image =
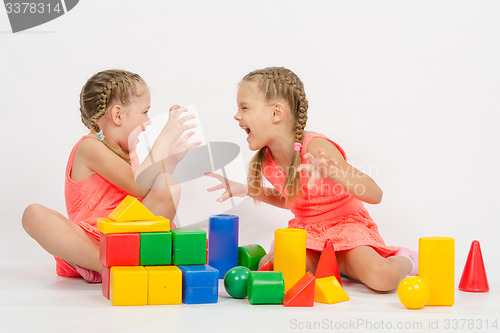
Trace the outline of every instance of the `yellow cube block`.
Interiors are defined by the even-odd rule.
[[[430,289],[430,296],[426,305],[450,306],[454,304],[454,276],[455,248],[454,239],[447,237],[423,237],[419,241],[418,276],[424,278],[428,284]]]
[[[110,268],[110,299],[113,305],[147,305],[148,301],[148,272],[143,266],[115,266]]]
[[[170,231],[170,220],[160,216],[158,216],[153,219],[148,221],[138,221],[118,222],[111,219],[97,219],[97,229],[105,234],[116,233],[148,232],[166,232]]]
[[[182,304],[182,271],[176,266],[145,266],[149,276],[148,291],[148,305],[159,305]]]
[[[111,213],[108,218],[118,222],[131,221],[146,221],[151,220],[157,217],[150,211],[136,198],[131,196],[127,196]]]
[[[329,276],[331,277],[320,278],[315,280],[315,288],[314,301],[319,303],[332,304],[347,301],[350,299],[345,291],[340,284],[335,276]]]

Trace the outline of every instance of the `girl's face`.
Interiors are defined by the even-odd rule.
[[[130,95],[129,104],[123,107],[123,120],[121,130],[120,146],[125,150],[131,151],[136,149],[138,141],[138,135],[143,131],[145,131],[147,125],[151,123],[148,114],[150,106],[150,93],[148,87],[142,86],[144,87],[138,87],[138,95]]]
[[[240,83],[237,95],[237,102],[238,110],[234,117],[235,120],[238,121],[239,125],[247,134],[247,140],[250,150],[255,151],[269,144],[272,137],[272,132],[271,127],[274,107],[265,100],[264,94],[258,87],[257,83],[252,81],[244,81]]]

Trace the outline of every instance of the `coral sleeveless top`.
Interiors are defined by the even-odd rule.
[[[71,177],[74,155],[79,144],[85,139],[90,138],[98,140],[95,136],[89,135],[82,137],[75,145],[72,150],[69,157],[66,169],[65,178],[65,199],[68,218],[89,233],[99,241],[99,232],[96,226],[96,222],[98,218],[106,218],[128,194],[128,193],[109,182],[97,173],[89,178],[75,182]]]
[[[348,250],[363,245],[370,246],[385,257],[393,254],[400,248],[386,245],[379,234],[377,226],[370,216],[360,200],[353,197],[340,186],[324,178],[317,181],[312,188],[308,189],[308,174],[304,171],[301,176],[301,182],[300,187],[303,195],[298,196],[290,208],[295,218],[289,221],[288,227],[307,230],[307,248],[320,251],[322,250],[327,239],[331,239],[336,251]],[[276,164],[268,148],[262,170],[265,177],[278,191],[282,192],[286,176]],[[301,152],[302,164],[309,164],[308,160],[303,158],[310,140],[314,138],[321,138],[333,143],[346,160],[346,155],[342,148],[324,135],[317,133],[310,132],[305,135]],[[286,193],[283,194],[286,199]]]

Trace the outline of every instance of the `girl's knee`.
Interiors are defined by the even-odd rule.
[[[43,218],[46,213],[46,208],[41,205],[37,204],[30,204],[24,211],[22,218],[22,223],[23,227],[28,234],[32,235],[37,229],[40,224],[40,222]]]
[[[273,262],[274,264],[274,254],[273,252],[269,252],[269,253],[263,256],[260,261],[258,266],[259,268],[259,269],[263,266],[269,261]]]
[[[160,202],[164,202],[170,200],[177,204],[179,201],[181,193],[181,188],[180,184],[172,175],[168,174],[165,176],[164,174],[160,174],[156,179],[152,189],[157,189],[160,191],[155,191],[154,196],[156,200]],[[168,191],[166,190],[168,185]]]
[[[321,253],[321,252],[308,249],[306,251],[306,271],[310,271],[311,273],[315,274]]]
[[[181,186],[179,182],[172,176],[170,174],[168,178],[167,176],[168,183],[170,190],[170,194],[173,201],[176,206],[179,202],[181,194]]]
[[[373,265],[368,278],[365,284],[371,288],[378,291],[389,291],[395,289],[398,285],[400,281],[400,274],[396,267],[390,263],[383,261]]]

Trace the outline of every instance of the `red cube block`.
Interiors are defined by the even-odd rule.
[[[102,275],[102,294],[108,299],[110,298],[109,294],[110,288],[109,290],[110,284],[110,268],[105,266],[103,266]]]
[[[100,260],[103,265],[107,267],[118,266],[138,266],[140,257],[140,233],[105,234],[101,233],[100,246]]]

